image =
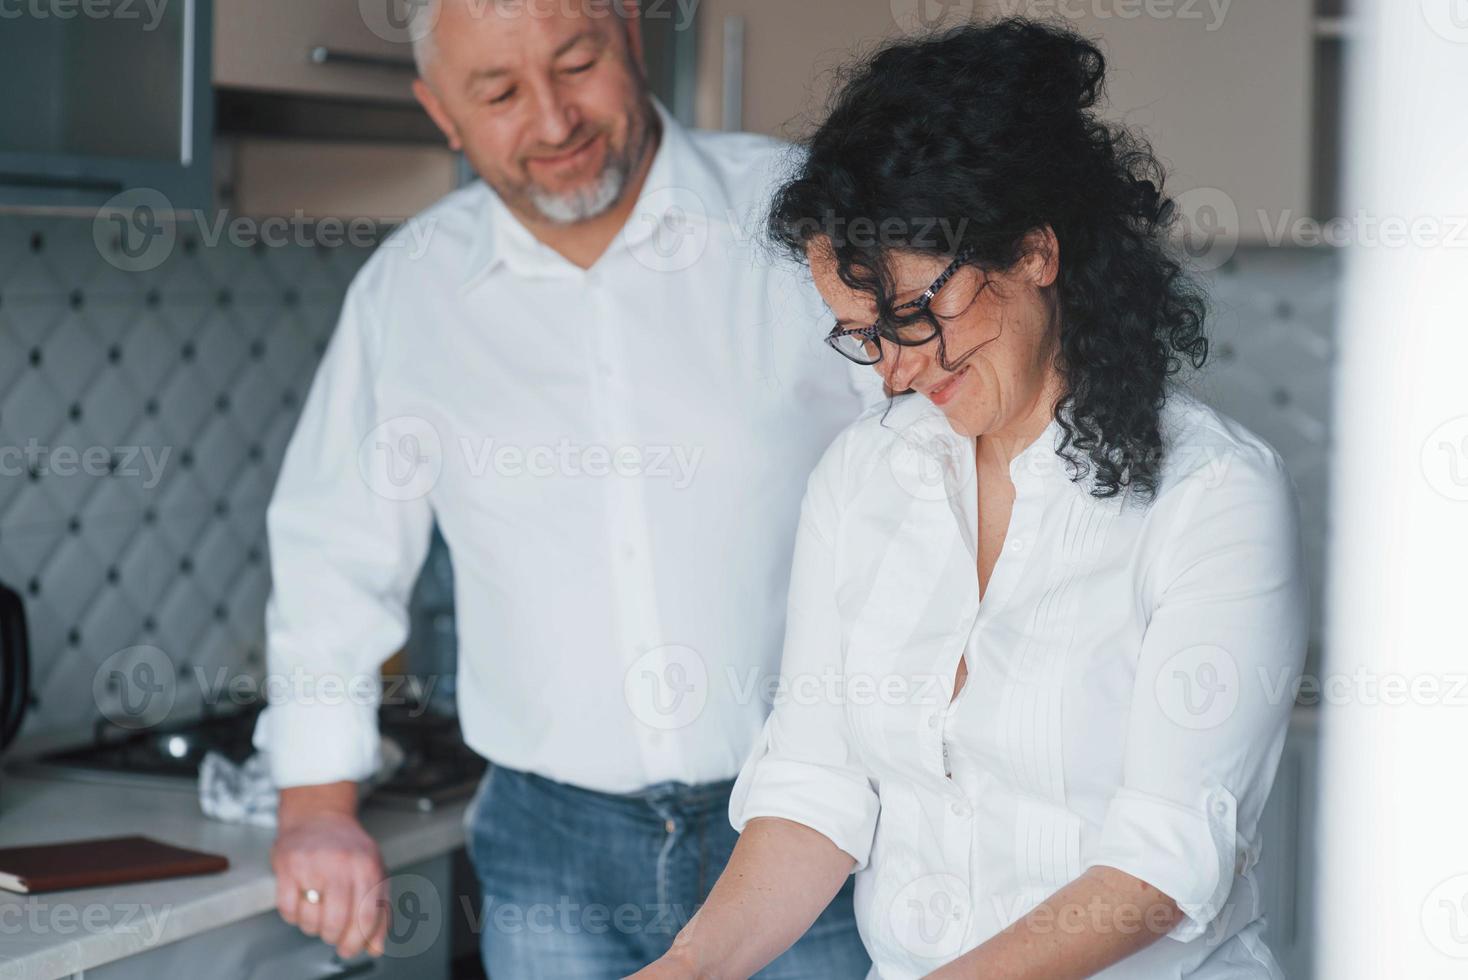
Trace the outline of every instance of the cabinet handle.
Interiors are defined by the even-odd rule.
[[[363,54],[343,51],[323,46],[317,46],[310,49],[308,56],[312,63],[320,65],[342,65],[400,72],[416,72],[416,65],[413,59]]]
[[[742,131],[744,124],[744,111],[743,90],[745,78],[746,38],[746,25],[744,17],[733,15],[724,18],[723,57],[722,128],[726,131]]]

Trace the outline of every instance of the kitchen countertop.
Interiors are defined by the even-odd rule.
[[[22,980],[55,980],[274,909],[274,878],[268,861],[275,830],[217,822],[200,812],[195,786],[175,790],[38,778],[7,773],[0,780],[0,847],[144,833],[172,844],[228,856],[231,869],[221,874],[26,896],[0,890],[0,977]],[[426,813],[365,805],[362,822],[378,842],[389,871],[452,851],[463,845],[464,801]]]

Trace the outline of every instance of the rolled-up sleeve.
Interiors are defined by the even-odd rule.
[[[414,433],[394,429],[414,422],[390,417],[378,394],[381,333],[374,317],[375,266],[369,263],[350,290],[337,328],[320,366],[287,451],[267,515],[272,591],[266,610],[268,705],[256,726],[254,745],[268,752],[274,781],[282,787],[364,779],[377,768],[379,753],[377,722],[380,665],[400,648],[408,633],[407,602],[430,541],[433,518],[429,501],[408,483],[401,487],[372,478],[373,448],[399,446]]]
[[[1123,785],[1110,802],[1098,845],[1085,863],[1117,868],[1146,882],[1175,900],[1184,915],[1170,937],[1185,942],[1202,935],[1228,903],[1235,875],[1256,859],[1255,834],[1278,766],[1306,644],[1308,602],[1301,562],[1295,496],[1277,456],[1262,449],[1236,453],[1181,481],[1155,503],[1160,528],[1147,589],[1153,607],[1137,663],[1124,760]]]
[[[866,867],[877,822],[878,797],[852,743],[844,708],[837,697],[793,696],[779,699],[736,781],[730,804],[730,821],[739,832],[755,817],[780,817],[817,830],[855,860],[855,871]],[[788,604],[786,633],[781,670],[781,689],[790,692],[831,689],[822,679],[842,676],[843,664],[840,623],[836,603],[836,530],[839,520],[839,484],[842,439],[837,441],[811,475],[801,510]]]

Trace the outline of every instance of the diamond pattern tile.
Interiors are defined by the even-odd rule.
[[[162,266],[145,272],[123,272],[98,248],[92,221],[50,216],[0,215],[0,496],[0,579],[25,595],[33,645],[35,707],[25,727],[26,736],[86,726],[99,717],[90,684],[97,667],[118,650],[142,644],[158,645],[175,662],[181,682],[173,717],[206,708],[199,684],[259,667],[268,581],[263,516],[281,456],[347,286],[370,250],[242,247],[209,237],[214,229],[181,225],[177,245]]]
[[[1213,345],[1211,363],[1193,386],[1200,396],[1268,441],[1280,452],[1296,485],[1301,503],[1301,518],[1312,597],[1312,662],[1307,669],[1318,670],[1324,580],[1330,457],[1334,445],[1330,426],[1337,288],[1340,274],[1340,256],[1330,249],[1274,249],[1243,248],[1211,279],[1212,315],[1209,332]]]

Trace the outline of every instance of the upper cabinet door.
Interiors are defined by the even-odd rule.
[[[740,127],[780,136],[801,136],[819,119],[833,78],[832,68],[918,27],[923,14],[944,28],[971,14],[981,22],[1024,11],[1066,25],[1099,42],[1108,59],[1108,118],[1136,126],[1152,143],[1169,174],[1167,190],[1180,200],[1183,229],[1258,242],[1283,224],[1334,215],[1312,213],[1312,169],[1330,174],[1329,148],[1317,141],[1314,98],[1317,81],[1314,0],[1159,0],[1049,0],[1027,3],[1016,0],[966,0],[944,4],[925,0],[802,0],[798,3],[772,3],[767,0],[701,0],[698,117],[703,126],[719,127],[729,84],[739,84]],[[743,59],[732,73],[725,61],[731,55]]]
[[[221,87],[367,101],[412,102],[411,82],[415,78],[407,15],[414,4],[408,0],[215,0],[215,36],[214,83]]]
[[[1180,201],[1182,218],[1249,241],[1262,241],[1278,226],[1312,217],[1312,154],[1315,150],[1313,104],[1315,38],[1313,0],[1271,0],[1261,3],[1230,3],[1212,0],[1150,4],[1138,2],[1057,4],[1056,8],[1075,12],[1063,21],[1100,44],[1108,60],[1108,117],[1138,128],[1147,136],[1168,172],[1168,190],[1173,198],[1192,190]],[[1008,0],[984,0],[990,14],[1016,5]]]
[[[0,101],[0,205],[96,206],[125,190],[147,192],[150,207],[200,207],[209,200],[211,178],[212,100],[209,86],[210,4],[205,0],[180,0],[166,4],[84,5],[64,13],[59,5],[21,4],[0,29],[0,71],[10,97]]]

